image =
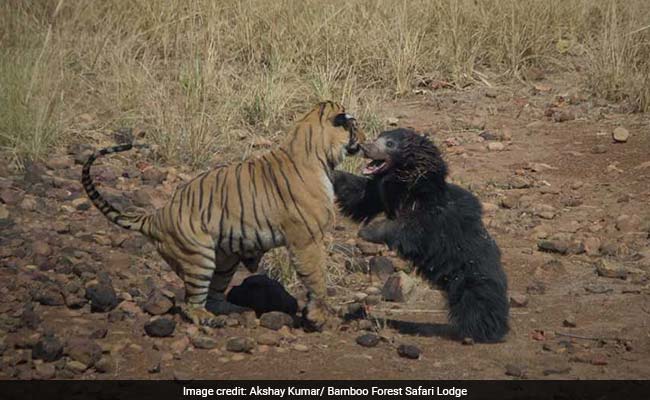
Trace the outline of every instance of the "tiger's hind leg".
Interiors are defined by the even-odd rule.
[[[293,260],[298,276],[301,280],[308,290],[308,301],[303,311],[303,318],[305,322],[305,329],[314,331],[321,331],[326,328],[332,328],[336,326],[336,315],[332,308],[327,304],[326,297],[326,284],[324,271],[326,256],[326,251],[324,243],[320,241],[309,243],[303,246],[290,245],[289,250],[293,256]]]
[[[225,257],[217,257],[217,268],[214,273],[211,280],[207,296],[206,309],[215,315],[226,315],[240,313],[250,311],[250,309],[233,304],[227,301],[225,293],[239,264],[240,260],[239,256],[229,256]]]

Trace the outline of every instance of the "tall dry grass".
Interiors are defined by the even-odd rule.
[[[260,134],[273,139],[290,124],[292,116],[320,98],[343,101],[372,132],[383,128],[375,111],[383,98],[405,95],[422,79],[442,79],[459,85],[497,83],[520,76],[531,66],[569,70],[580,66],[585,87],[600,97],[629,101],[640,111],[650,111],[650,4],[645,0],[420,0],[402,1],[382,0],[334,1],[246,0],[135,0],[127,2],[52,0],[5,0],[0,11],[0,145],[17,161],[44,156],[53,145],[74,141],[93,141],[96,133],[128,125],[146,130],[148,140],[159,145],[160,155],[170,162],[200,166],[216,158],[226,160],[242,156],[235,150],[242,137]]]

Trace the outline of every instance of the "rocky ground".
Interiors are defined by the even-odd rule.
[[[0,377],[4,379],[165,379],[169,378],[338,379],[589,379],[650,378],[650,207],[650,124],[647,116],[627,113],[624,105],[606,103],[587,97],[571,86],[571,76],[543,76],[531,85],[453,90],[434,83],[408,98],[384,105],[381,114],[394,125],[412,127],[432,136],[445,152],[453,181],[472,190],[483,200],[486,224],[501,247],[510,285],[512,330],[504,343],[489,345],[454,342],[445,337],[446,312],[443,294],[418,281],[407,266],[383,248],[356,240],[356,226],[340,218],[333,233],[333,260],[340,260],[345,276],[329,289],[335,304],[355,314],[366,309],[369,318],[350,322],[336,331],[309,334],[294,326],[292,318],[277,312],[256,317],[254,313],[225,317],[221,329],[199,329],[181,319],[174,306],[183,298],[182,284],[143,237],[112,226],[87,200],[79,183],[80,163],[91,149],[83,145],[70,146],[68,154],[55,154],[43,164],[31,164],[22,174],[0,167]],[[148,163],[150,154],[134,152],[115,156],[97,165],[93,172],[102,192],[121,209],[160,207],[176,185],[192,176],[188,172]],[[98,146],[121,140],[122,132],[99,139]]]

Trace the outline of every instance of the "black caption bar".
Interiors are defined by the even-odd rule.
[[[17,381],[0,381],[0,398],[14,400],[43,399],[47,400],[64,399],[105,399],[138,400],[153,399],[157,400],[176,399],[188,400],[257,398],[280,399],[345,399],[350,398],[397,399],[513,399],[628,400],[645,399],[650,398],[650,381],[39,381],[35,382]]]

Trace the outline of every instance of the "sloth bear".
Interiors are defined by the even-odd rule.
[[[407,129],[396,129],[384,132],[373,142],[361,145],[365,157],[371,160],[363,171],[366,178],[340,171],[335,171],[334,188],[337,201],[343,214],[357,221],[368,221],[383,212],[386,217],[363,226],[359,233],[360,238],[371,242],[385,244],[404,258],[413,262],[419,275],[447,292],[450,322],[458,339],[471,338],[477,342],[500,342],[508,331],[508,316],[507,279],[500,262],[500,250],[483,225],[481,204],[474,195],[461,187],[446,182],[447,168],[437,147],[427,138]]]

